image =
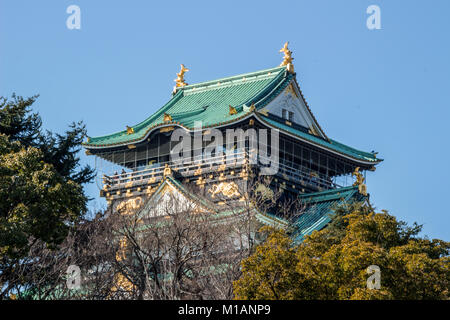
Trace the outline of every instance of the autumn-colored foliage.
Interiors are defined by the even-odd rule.
[[[315,231],[300,244],[295,244],[289,235],[283,230],[265,230],[268,234],[265,242],[257,248],[252,256],[242,262],[242,277],[234,283],[235,299],[400,299],[449,299],[450,275],[449,255],[450,243],[435,239],[431,240],[419,237],[421,226],[414,224],[411,228],[385,211],[376,213],[371,206],[358,203],[338,207],[330,226],[320,231]],[[371,264],[380,267],[381,283],[380,289],[370,289],[366,286],[369,275],[366,270]]]

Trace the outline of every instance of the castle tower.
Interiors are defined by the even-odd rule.
[[[117,133],[88,139],[84,146],[88,153],[117,166],[121,172],[107,172],[103,177],[104,184],[101,194],[114,209],[126,203],[137,206],[152,199],[160,199],[167,190],[176,191],[188,201],[194,201],[207,209],[211,205],[221,205],[224,200],[239,201],[246,186],[251,173],[262,173],[271,177],[270,189],[282,191],[286,197],[299,197],[307,206],[299,224],[301,237],[324,227],[328,222],[332,206],[344,201],[361,198],[367,196],[363,175],[366,170],[375,170],[375,166],[381,162],[374,153],[360,151],[329,138],[317,121],[306,101],[296,79],[291,54],[286,44],[282,51],[286,54],[283,63],[278,67],[195,84],[184,83],[184,72],[188,70],[183,65],[170,100],[156,112],[138,124]],[[278,219],[275,211],[271,216],[259,217],[263,223]],[[218,133],[222,136],[222,141],[218,142]]]

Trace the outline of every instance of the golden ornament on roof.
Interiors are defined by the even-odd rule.
[[[133,134],[134,133],[134,129],[132,127],[126,126],[127,134],[130,135],[128,134]]]
[[[238,190],[239,190],[237,184],[234,182],[221,182],[221,183],[214,185],[208,190],[211,193],[211,197],[214,198],[217,194],[221,193],[225,196],[229,198],[231,198],[235,196],[239,196],[240,194]]]
[[[354,186],[359,185],[363,183],[364,183],[365,178],[363,176],[361,172],[359,172],[360,167],[356,167],[356,168],[352,174],[352,176],[355,176],[356,178],[356,180],[354,184],[353,184]]]
[[[177,73],[177,77],[174,81],[176,82],[176,87],[182,87],[187,85],[187,84],[184,79],[184,76],[185,72],[190,71],[183,65],[185,64],[181,64],[181,69],[179,73]]]
[[[168,164],[165,164],[165,169],[164,167],[163,175],[164,177],[169,176],[173,175],[172,174],[172,171]]]
[[[292,54],[292,53],[288,48],[288,42],[286,42],[283,47],[279,52],[283,52],[284,54],[283,60],[280,66],[287,66],[287,70],[292,73],[294,72],[294,69],[292,61],[293,61]]]
[[[367,196],[367,188],[365,184],[364,183],[365,179],[362,174],[363,173],[359,172],[360,167],[356,167],[356,168],[352,174],[352,176],[356,176],[356,180],[353,184],[353,186],[358,186],[358,189],[361,194],[365,196]]]
[[[164,113],[164,116],[163,121],[166,122],[171,122],[172,120],[172,118],[170,114]]]

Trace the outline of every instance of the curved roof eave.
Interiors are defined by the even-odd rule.
[[[239,106],[234,106],[237,108],[254,103],[257,108],[261,108],[275,98],[273,95],[286,81],[288,74],[284,67],[278,67],[257,72],[252,74],[262,74],[268,71],[278,71],[278,73],[264,89],[257,93]],[[170,121],[172,122],[159,123],[150,127],[140,136],[133,139],[128,139],[124,141],[114,143],[102,144],[96,144],[93,142],[81,143],[85,148],[93,150],[96,149],[112,148],[143,142],[155,128],[162,128],[166,126],[171,126],[178,125],[187,129],[191,129],[176,121]],[[174,96],[162,107],[156,112],[145,120],[134,126],[132,128],[139,130],[152,120],[156,119],[162,115],[172,105],[178,101],[183,95],[184,90],[199,86],[200,87],[228,79],[233,79],[248,75],[251,73],[237,76],[191,85],[189,85],[178,90]],[[204,127],[220,127],[224,123],[233,123],[245,116],[245,113],[244,115],[219,123],[211,124]],[[122,134],[122,135],[127,134],[125,130],[99,137],[95,139],[113,137]],[[288,78],[289,82],[292,80]]]
[[[287,131],[280,128],[274,126],[268,122],[263,119],[259,114],[256,114],[256,118],[263,123],[270,127],[281,131],[285,134],[294,138],[315,146],[316,147],[323,150],[342,156],[350,160],[359,162],[368,165],[372,165],[380,163],[384,159],[367,160],[359,159],[355,157],[349,155],[343,152],[338,151],[328,147],[324,146],[313,141]]]
[[[82,144],[85,148],[90,150],[120,147],[143,142],[148,138],[150,134],[157,130],[161,129],[165,127],[177,127],[182,128],[189,132],[194,132],[195,128],[185,126],[181,123],[177,122],[167,122],[169,123],[158,124],[149,128],[145,134],[140,138],[119,143],[114,144],[102,145],[93,145],[84,143]],[[211,127],[218,128],[230,125],[245,119],[249,118],[254,112],[247,112],[240,117],[234,118],[234,119],[217,124],[213,124],[202,127],[202,129],[213,128]]]
[[[273,129],[280,130],[285,134],[299,140],[312,145],[318,148],[340,156],[359,163],[366,165],[374,165],[378,164],[383,161],[382,159],[366,160],[360,159],[347,154],[322,145],[310,140],[282,129],[274,126],[261,117],[258,112],[251,111],[247,113],[240,117],[220,124],[202,127],[202,129],[212,128],[210,127],[218,128],[230,125],[247,119],[254,116],[262,123]],[[194,132],[196,128],[190,128],[179,123],[167,123],[163,124],[157,125],[149,129],[145,135],[141,139],[134,141],[130,141],[122,143],[116,145],[100,146],[96,146],[88,145],[84,147],[91,150],[99,149],[103,149],[106,147],[119,147],[124,146],[135,143],[139,143],[145,141],[152,132],[159,129],[166,127],[178,127],[183,129],[189,132]]]

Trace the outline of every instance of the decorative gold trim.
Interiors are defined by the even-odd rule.
[[[131,144],[127,146],[129,148],[127,149],[132,149],[136,148],[136,145],[132,144]]]
[[[367,188],[365,184],[364,183],[365,179],[362,174],[363,173],[359,172],[360,167],[356,167],[352,175],[356,177],[356,181],[353,184],[353,186],[358,186],[358,190],[362,195],[367,196]]]
[[[173,120],[171,115],[167,113],[164,113],[163,120],[165,122],[171,122]]]
[[[148,186],[146,192],[146,194],[151,195],[155,190],[150,186]]]
[[[129,188],[133,186],[133,181],[130,181],[125,184],[125,188]]]
[[[163,175],[164,177],[169,176],[171,176],[172,175],[172,171],[170,167],[169,168],[168,164],[165,164],[165,169],[164,167]]]
[[[205,183],[205,179],[204,181],[203,177],[200,177],[196,182],[197,185],[203,186]]]
[[[133,134],[134,133],[134,129],[132,127],[126,126],[127,135]]]
[[[288,95],[290,92],[290,94],[295,96],[295,97],[299,98],[299,97],[293,86],[292,81],[287,87],[285,90],[285,95]]]
[[[259,109],[259,113],[267,117],[268,115],[268,111],[264,109],[260,110]]]
[[[283,47],[279,52],[283,52],[284,54],[283,60],[280,66],[287,66],[287,70],[291,73],[294,73],[294,67],[292,62],[293,60],[292,56],[292,52],[288,49],[288,42],[286,42]]]
[[[229,115],[233,115],[237,114],[237,112],[236,108],[230,105],[229,106]]]
[[[172,126],[168,127],[164,127],[160,129],[160,131],[161,133],[173,131],[174,129],[174,127]]]
[[[190,70],[183,65],[185,64],[181,64],[181,68],[179,73],[175,74],[177,75],[177,77],[174,81],[176,82],[176,85],[174,89],[176,90],[176,88],[181,87],[188,85],[185,81],[184,78],[185,71],[186,72]]]
[[[237,184],[234,182],[221,182],[221,183],[213,185],[207,192],[211,193],[211,197],[214,198],[218,193],[222,193],[225,197],[231,198],[235,196],[240,196],[240,193],[237,191],[239,190]]]

